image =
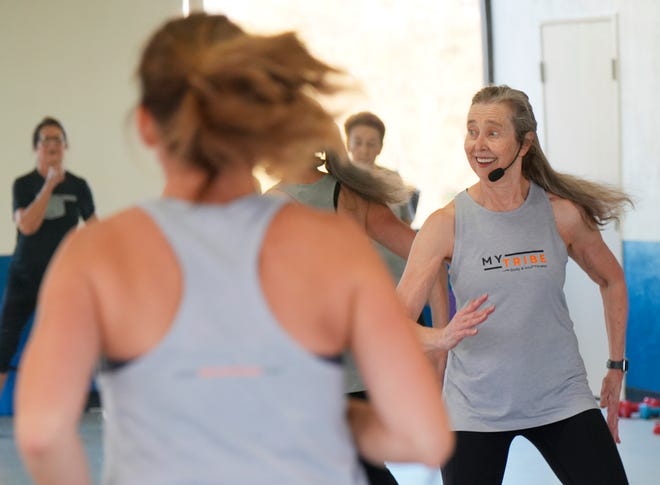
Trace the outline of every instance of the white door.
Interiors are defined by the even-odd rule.
[[[551,164],[556,170],[617,186],[621,186],[620,165],[619,93],[617,70],[618,59],[617,48],[616,19],[610,17],[560,22],[549,22],[541,25],[543,88],[545,121],[545,151]],[[601,296],[597,285],[571,260],[567,269],[565,289],[568,304],[588,373],[590,386],[595,395],[599,395],[608,355],[608,350]],[[609,225],[603,232],[603,238],[621,263],[622,243],[619,228]]]

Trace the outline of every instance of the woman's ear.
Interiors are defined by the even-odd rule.
[[[143,143],[149,147],[153,147],[158,142],[158,132],[156,126],[155,121],[149,111],[141,105],[139,105],[136,110],[136,123],[138,132]]]
[[[533,144],[534,141],[536,136],[536,133],[532,131],[528,131],[524,136],[523,142],[523,146],[521,152],[521,156],[524,156],[529,150]]]

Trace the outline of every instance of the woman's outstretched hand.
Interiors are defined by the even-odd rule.
[[[488,298],[488,294],[484,294],[468,302],[462,309],[458,310],[449,323],[441,329],[442,333],[441,339],[438,346],[444,350],[449,350],[453,348],[465,338],[476,335],[479,332],[477,326],[485,321],[495,308],[493,305],[480,309]]]

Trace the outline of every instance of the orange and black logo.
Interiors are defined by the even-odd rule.
[[[486,257],[482,257],[482,266],[484,271],[500,270],[503,271],[518,271],[536,268],[543,268],[547,267],[546,253],[542,250],[531,250],[491,256]]]

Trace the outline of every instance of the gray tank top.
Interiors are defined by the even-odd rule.
[[[493,212],[479,205],[464,191],[455,198],[455,241],[450,273],[450,279],[459,309],[470,299],[488,292],[490,301],[497,308],[480,328],[478,335],[465,339],[449,353],[444,393],[455,430],[467,431],[504,431],[540,426],[561,420],[597,406],[588,384],[585,370],[563,292],[568,251],[557,230],[550,202],[544,190],[532,182],[527,199],[520,208],[509,212]]]
[[[101,372],[99,380],[106,414],[104,484],[337,484],[365,484],[365,480],[347,423],[341,366],[308,352],[291,339],[273,316],[262,293],[258,265],[264,233],[285,201],[283,198],[250,196],[225,205],[195,205],[172,199],[152,201],[141,206],[158,225],[176,254],[183,274],[184,287],[181,302],[169,332],[154,349],[114,371]]]
[[[327,174],[316,182],[309,184],[282,184],[275,187],[279,190],[287,194],[295,200],[305,205],[319,209],[334,212],[335,210],[333,198],[335,187],[337,181],[334,176]]]

